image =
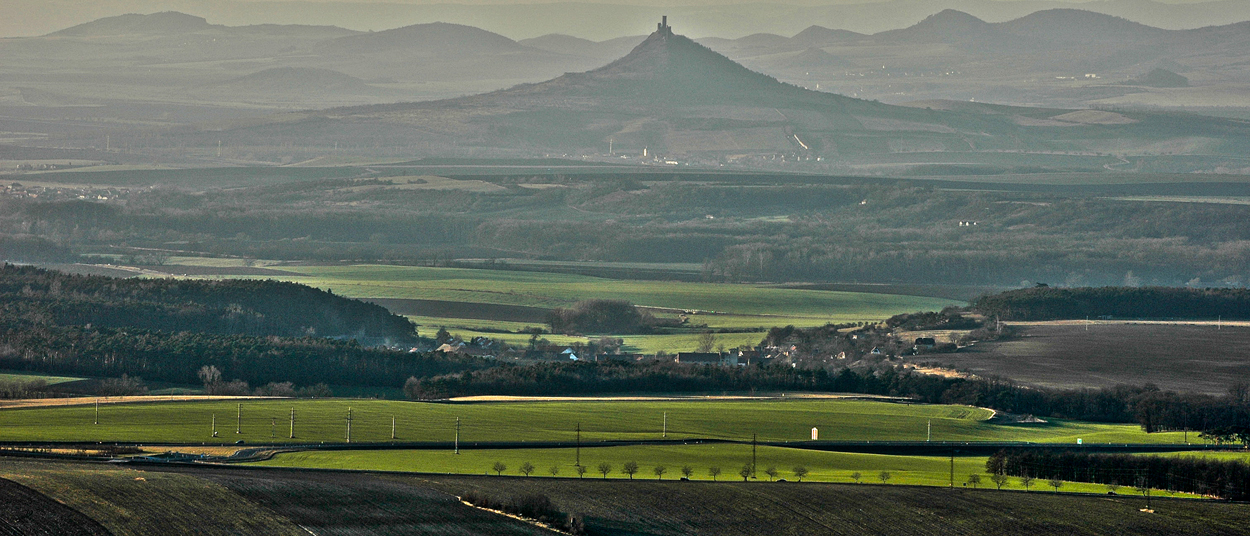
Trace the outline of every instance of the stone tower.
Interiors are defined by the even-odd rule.
[[[662,16],[662,21],[657,24],[657,33],[658,33],[664,36],[672,36],[672,31],[671,27],[667,23],[667,16]]]

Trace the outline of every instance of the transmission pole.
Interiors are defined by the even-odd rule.
[[[662,439],[663,438],[667,439],[667,412],[664,412],[663,417]]]
[[[757,451],[757,434],[753,433],[752,446],[752,454],[751,475],[753,479],[756,475]]]
[[[348,409],[346,421],[346,442],[350,444],[351,438],[352,412],[350,407]]]
[[[98,397],[95,401],[95,419],[94,424],[98,426],[99,418],[98,420],[99,412],[99,400]]]
[[[580,467],[580,421],[576,427],[576,442],[575,467]]]
[[[241,403],[239,403],[237,409],[236,434],[241,434]]]
[[[216,429],[216,417],[214,413],[212,416],[212,437],[217,437],[218,435]]]
[[[290,433],[289,438],[294,438],[295,414],[295,408],[292,407],[290,414]]]
[[[458,444],[459,444],[461,423],[459,416],[456,419],[455,441],[454,446],[454,454],[458,455],[459,451]]]
[[[391,438],[392,440],[396,439],[396,417],[394,414],[392,417],[392,431]]]
[[[956,451],[952,448],[950,459],[950,488],[953,489],[954,479],[954,457]]]

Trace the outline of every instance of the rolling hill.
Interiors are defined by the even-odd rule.
[[[1202,151],[1218,154],[1245,152],[1250,125],[1237,121],[1142,113],[1100,112],[1100,121],[1070,120],[1072,110],[1017,107],[977,107],[961,111],[897,106],[808,90],[753,71],[667,28],[661,28],[623,57],[601,68],[486,94],[443,101],[358,107],[295,115],[230,131],[235,139],[285,138],[311,145],[333,137],[358,136],[374,144],[427,147],[435,154],[455,146],[491,154],[606,154],[610,140],[621,154],[686,160],[739,158],[743,155],[785,155],[789,158],[880,159],[899,154],[1046,152],[1146,151],[1179,138],[1202,140]]]

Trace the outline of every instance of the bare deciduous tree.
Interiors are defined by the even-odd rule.
[[[606,477],[612,470],[612,466],[606,462],[601,462],[597,467],[598,472],[602,473],[604,480]]]
[[[720,467],[713,466],[709,468],[709,475],[712,476],[713,480],[716,481],[718,476],[722,471]]]
[[[502,475],[500,474],[508,468],[504,463],[497,461],[492,465],[492,470],[496,471],[497,475]]]
[[[716,337],[714,333],[710,331],[705,331],[699,335],[697,351],[700,352],[711,352],[715,346],[716,341]]]
[[[796,478],[802,483],[803,478],[807,475],[809,471],[806,467],[800,465],[793,467],[792,471]]]
[[[630,461],[624,464],[622,468],[622,472],[628,475],[632,481],[634,474],[638,473],[639,467],[637,463],[638,462]]]

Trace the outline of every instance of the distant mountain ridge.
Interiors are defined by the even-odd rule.
[[[203,30],[211,26],[205,18],[174,11],[168,11],[148,15],[128,14],[104,18],[67,28],[50,34],[54,36],[108,36],[130,34],[159,35]]]
[[[520,50],[522,46],[507,37],[471,26],[443,23],[433,23],[408,26],[377,32],[364,33],[337,38],[321,44],[318,51],[332,53],[383,53],[401,50],[415,50],[425,54],[455,56],[459,55]]]
[[[484,94],[441,101],[343,108],[285,118],[266,127],[246,127],[231,134],[241,139],[282,126],[283,135],[313,139],[354,134],[389,143],[429,147],[436,155],[443,147],[512,155],[601,153],[610,145],[629,154],[668,155],[677,159],[732,154],[783,154],[860,159],[906,151],[940,152],[1051,151],[1108,143],[1149,146],[1177,136],[1204,136],[1221,140],[1206,147],[1214,151],[1240,151],[1250,145],[1250,125],[1212,119],[1179,127],[1174,118],[1100,111],[1096,121],[1068,110],[978,105],[960,107],[960,111],[897,106],[803,89],[749,69],[688,38],[662,27],[623,57],[600,68]],[[954,19],[956,23],[977,25],[976,21]],[[1228,132],[1246,132],[1245,140]]]

